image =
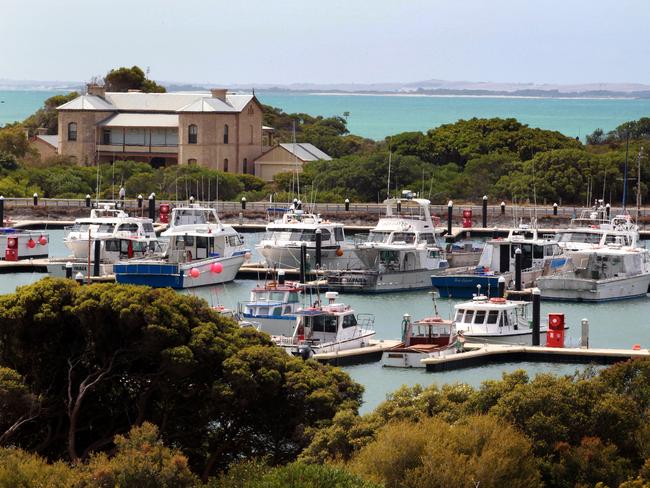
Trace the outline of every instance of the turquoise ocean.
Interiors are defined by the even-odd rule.
[[[348,126],[351,133],[378,140],[403,131],[423,131],[440,125],[474,117],[513,117],[529,126],[558,131],[568,136],[583,138],[598,128],[609,131],[623,122],[650,115],[650,99],[572,99],[438,96],[317,94],[276,92],[258,92],[257,96],[262,102],[282,109],[286,112],[299,112],[314,115],[342,115],[349,111]],[[24,119],[40,107],[45,99],[58,92],[46,91],[0,91],[0,125]]]

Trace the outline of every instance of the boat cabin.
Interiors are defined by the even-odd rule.
[[[516,232],[512,231],[507,239],[494,239],[489,241],[484,248],[478,264],[479,268],[486,269],[499,273],[514,272],[515,268],[515,254],[517,249],[521,249],[522,255],[522,270],[534,268],[542,268],[545,262],[564,257],[563,251],[555,239],[537,238],[536,232],[532,235],[525,231]],[[563,265],[565,260],[561,259]]]
[[[483,295],[475,296],[471,302],[462,303],[455,306],[456,310],[454,320],[458,331],[467,332],[488,332],[490,328],[498,327],[511,328],[515,330],[522,328],[528,328],[527,302],[520,302],[510,301],[503,298],[489,298]]]
[[[214,257],[223,257],[232,255],[232,249],[240,248],[244,244],[244,240],[239,234],[234,231],[229,235],[225,235],[221,232],[217,233],[213,233],[208,229],[196,229],[192,231],[175,233],[169,234],[169,241],[168,254],[180,262],[186,262]]]
[[[440,317],[428,317],[412,323],[410,314],[405,314],[402,323],[402,341],[405,347],[409,347],[421,345],[447,346],[455,341],[455,331],[453,321],[445,320]]]
[[[637,253],[630,249],[605,249],[601,251],[589,252],[577,252],[573,259],[576,267],[575,272],[576,277],[591,280],[603,280],[620,277],[637,275],[647,271],[649,267],[650,258],[648,252],[640,249]]]
[[[180,207],[172,209],[172,213],[170,221],[170,227],[175,227],[185,225],[194,225],[211,224],[218,225],[220,222],[216,213],[215,209],[202,207],[195,204],[188,207]]]
[[[140,258],[157,253],[162,253],[163,249],[158,241],[149,239],[122,237],[113,237],[101,241],[103,245],[101,252],[102,259],[107,259],[111,262],[115,262],[127,259]]]
[[[300,299],[301,289],[293,283],[278,284],[272,281],[264,286],[257,287],[251,290],[250,301],[241,304],[244,316],[249,317],[280,317],[295,314],[300,307]]]
[[[335,303],[338,292],[327,292],[326,297],[330,303],[321,307],[311,307],[298,312],[298,323],[294,333],[294,342],[317,345],[352,340],[368,333],[374,326],[374,316],[370,314],[359,314],[355,315],[354,310],[342,303]]]

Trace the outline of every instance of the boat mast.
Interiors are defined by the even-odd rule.
[[[391,140],[389,137],[389,158],[388,167],[387,188],[387,197],[385,198],[389,199],[390,197],[390,174],[391,172],[392,154]]]
[[[623,211],[624,215],[626,210],[627,177],[628,160],[629,148],[629,131],[628,129],[626,140],[626,149],[625,158],[623,182],[624,182],[623,189],[623,198],[622,203]]]
[[[638,154],[637,163],[637,177],[636,200],[636,221],[638,225],[640,215],[641,199],[641,186],[640,188],[641,180],[641,161],[643,154],[643,146],[641,146]]]

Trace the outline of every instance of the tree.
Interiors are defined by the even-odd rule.
[[[204,301],[166,289],[107,284],[80,287],[69,280],[44,279],[34,284],[19,288],[15,294],[0,296],[0,364],[9,365],[24,378],[30,391],[41,398],[43,407],[35,419],[22,426],[12,440],[19,447],[79,464],[93,452],[110,450],[114,437],[148,421],[158,427],[161,437],[183,451],[193,471],[207,478],[243,456],[270,456],[274,463],[293,460],[310,439],[304,433],[316,425],[331,420],[339,409],[357,409],[363,389],[339,369],[293,358],[271,344],[267,335],[240,328],[233,322],[210,309]]]
[[[12,155],[17,158],[21,158],[32,152],[29,146],[29,142],[23,128],[19,125],[14,125],[10,126],[5,126],[5,128],[0,129],[0,153],[4,153]]]
[[[157,84],[154,81],[147,79],[143,70],[137,66],[130,67],[132,68],[122,67],[110,70],[107,74],[104,79],[107,91],[116,92],[125,92],[130,89],[134,89],[149,93],[161,93],[166,92],[165,87]]]
[[[475,416],[466,418],[454,424],[449,424],[438,418],[428,418],[417,423],[402,420],[390,423],[380,430],[376,440],[364,447],[352,461],[351,469],[375,482],[385,483],[386,488],[440,488],[452,486],[461,487],[499,487],[503,486],[520,487],[542,487],[541,481],[529,441],[512,427],[493,416]]]

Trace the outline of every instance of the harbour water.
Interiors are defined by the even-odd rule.
[[[650,347],[650,318],[647,314],[650,299],[644,298],[620,302],[590,304],[542,302],[542,317],[551,312],[564,312],[569,329],[566,340],[569,345],[577,345],[580,337],[580,322],[583,317],[590,320],[590,346],[630,349],[637,343],[643,348]],[[539,363],[514,363],[489,365],[481,367],[440,373],[429,373],[419,370],[403,370],[383,369],[378,362],[344,368],[354,379],[365,386],[363,412],[371,410],[390,393],[403,385],[465,382],[478,387],[482,381],[500,378],[503,371],[511,371],[521,368],[534,375],[540,372],[550,372],[558,374],[569,374],[585,367],[576,365]],[[373,313],[376,318],[375,326],[378,339],[399,339],[402,315],[407,312],[417,319],[432,314],[432,296],[426,291],[400,293],[376,295],[341,295],[341,301],[350,305],[359,313]],[[188,292],[203,298],[210,304],[236,308],[239,301],[247,300],[250,290],[257,280],[238,280],[234,282],[209,288],[194,289]],[[45,275],[37,273],[0,274],[0,294],[12,293],[16,287],[36,281]],[[62,243],[63,230],[50,230],[50,255],[55,256],[64,256],[68,253]],[[438,299],[438,309],[443,316],[451,316],[453,306],[460,300]],[[245,234],[247,243],[252,246],[261,238],[262,233]]]
[[[340,115],[349,112],[348,127],[351,133],[374,139],[382,139],[387,136],[407,131],[424,131],[440,125],[474,117],[511,117],[531,126],[558,131],[568,136],[583,138],[599,127],[607,131],[626,121],[635,120],[650,113],[650,99],[573,99],[436,96],[320,94],[280,92],[257,92],[260,102],[280,108],[289,113],[296,112],[325,116]],[[0,125],[24,119],[42,106],[43,101],[58,92],[46,91],[0,91],[0,116]]]

